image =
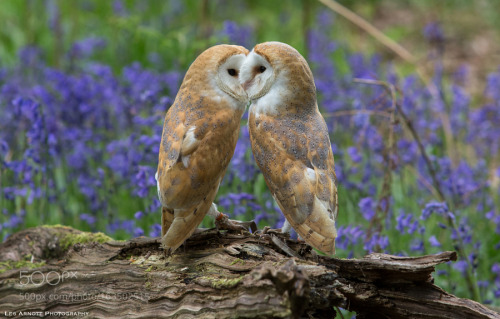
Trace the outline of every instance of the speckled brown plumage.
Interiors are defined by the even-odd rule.
[[[277,81],[283,81],[282,87],[271,86],[267,94],[275,94],[276,98],[251,102],[249,118],[249,127],[252,150],[257,163],[263,174],[270,190],[289,223],[306,242],[321,251],[330,255],[335,253],[335,239],[337,235],[335,225],[337,210],[337,198],[336,177],[334,169],[334,160],[326,124],[318,109],[316,101],[316,91],[312,74],[305,60],[296,50],[287,45],[273,42],[256,45],[254,52],[265,58],[271,66]],[[279,100],[276,104],[268,107],[262,103]]]
[[[241,118],[246,105],[246,94],[238,100],[226,94],[218,87],[215,79],[220,65],[233,55],[249,53],[246,49],[238,46],[220,45],[206,50],[195,60],[187,72],[174,103],[166,114],[160,148],[157,175],[160,199],[162,203],[162,242],[165,248],[173,251],[187,239],[201,222],[212,204],[235,148],[238,137]]]

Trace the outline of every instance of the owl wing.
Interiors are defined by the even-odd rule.
[[[181,171],[187,167],[183,164],[189,164],[189,155],[193,153],[199,145],[201,141],[194,138],[193,130],[194,126],[189,127],[186,123],[186,113],[181,111],[177,100],[168,111],[165,118],[159,154],[159,162],[156,177],[159,197],[164,207],[177,208],[185,206],[185,200],[182,195],[187,191],[188,186],[185,180],[182,180],[183,175]]]
[[[236,112],[230,108],[215,108],[206,102],[203,106],[203,111],[193,108],[187,108],[185,103],[182,110],[178,109],[176,104],[167,112],[160,149],[157,177],[159,196],[162,203],[162,243],[168,251],[173,251],[187,239],[200,223],[212,204],[235,148],[238,137],[241,114]]]
[[[211,186],[223,175],[234,152],[238,136],[241,115],[228,108],[218,109],[212,108],[212,110],[204,110],[203,114],[193,115],[187,112],[186,121],[171,121],[176,116],[171,116],[165,126],[173,122],[177,125],[170,125],[164,129],[160,150],[158,172],[158,179],[161,199],[163,206],[176,209],[190,206],[206,197],[211,190]],[[210,107],[205,104],[206,109]]]
[[[250,113],[249,125],[253,152],[257,162],[263,173],[267,184],[287,220],[300,236],[310,245],[327,254],[334,254],[336,233],[335,222],[337,211],[337,197],[336,178],[334,168],[334,160],[326,124],[320,113],[317,111],[311,115],[286,118],[287,114],[278,119],[261,114],[257,117]]]

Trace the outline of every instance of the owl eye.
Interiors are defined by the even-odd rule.
[[[229,69],[227,70],[229,75],[231,76],[235,76],[237,75],[237,71],[234,69]]]
[[[262,66],[259,67],[259,72],[262,73],[264,73],[266,71],[266,67]]]

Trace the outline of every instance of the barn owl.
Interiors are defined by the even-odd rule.
[[[336,179],[334,168],[334,160],[326,124],[318,109],[316,97],[316,90],[312,73],[306,61],[297,50],[287,44],[276,42],[267,42],[255,46],[245,59],[240,72],[239,79],[251,102],[249,112],[249,126],[251,145],[255,159],[263,174],[267,185],[286,218],[282,231],[288,232],[292,226],[300,237],[313,247],[329,255],[335,254],[335,239],[337,235],[335,224],[338,209]]]
[[[218,45],[208,49],[198,56],[188,70],[173,104],[168,111],[165,118],[159,154],[159,162],[156,176],[159,198],[162,205],[162,235],[161,242],[167,256],[176,250],[195,230],[207,213],[228,223],[227,216],[219,213],[213,201],[235,149],[239,132],[240,122],[248,101],[247,96],[238,81],[239,69],[249,51],[243,47],[231,45]]]

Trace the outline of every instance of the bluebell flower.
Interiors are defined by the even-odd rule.
[[[23,224],[23,220],[20,215],[15,214],[11,214],[8,220],[8,221],[3,224],[4,229],[5,228],[12,229],[16,228],[22,224]]]
[[[150,232],[149,235],[151,237],[157,237],[161,236],[161,225],[156,223],[157,224],[153,224],[150,228]]]
[[[144,231],[143,229],[139,227],[135,227],[133,231],[134,237],[137,237],[144,236]]]
[[[491,266],[491,271],[495,276],[496,278],[500,278],[500,264],[498,263],[493,263],[492,268]]]
[[[124,230],[126,232],[131,234],[135,234],[135,222],[132,220],[125,220],[120,223],[120,228]]]
[[[437,270],[436,272],[438,276],[448,276],[448,271],[444,270]]]
[[[366,251],[371,252],[376,251],[374,250],[379,249],[383,250],[387,248],[389,243],[389,240],[387,236],[383,236],[378,233],[372,235],[372,237],[365,242],[363,247]]]
[[[467,271],[468,265],[466,261],[464,260],[460,260],[454,263],[453,264],[453,268],[459,271],[460,273],[465,274]]]
[[[433,235],[429,238],[429,242],[432,247],[441,247],[441,244],[437,239],[435,235]]]
[[[134,215],[134,218],[137,219],[141,219],[144,215],[145,214],[141,211],[137,211]]]
[[[427,204],[426,204],[425,208],[422,211],[421,219],[424,220],[428,219],[432,213],[437,213],[441,215],[446,216],[446,213],[448,213],[448,207],[446,203],[431,202]]]
[[[113,3],[112,8],[113,6],[113,12],[115,15],[122,16],[126,16],[129,14],[127,9],[125,5],[122,0],[114,0]]]
[[[444,35],[443,31],[439,22],[431,22],[426,25],[423,31],[424,37],[430,42],[440,42],[444,41]]]
[[[375,216],[375,212],[376,204],[371,197],[365,197],[360,200],[358,204],[359,207],[363,216],[366,220],[370,220]]]
[[[103,49],[106,45],[106,41],[103,38],[91,37],[75,42],[73,45],[69,53],[72,58],[84,58],[89,57],[97,50]]]
[[[44,61],[42,56],[43,54],[41,50],[38,47],[34,46],[27,46],[25,47],[19,51],[19,58],[21,63],[26,67],[37,67],[44,64],[43,61]]]
[[[346,226],[342,226],[338,227],[337,232],[338,236],[336,240],[336,246],[340,249],[347,250],[349,246],[353,246],[363,241],[365,235],[365,231],[359,226],[353,226],[350,225]]]
[[[351,158],[351,160],[355,163],[360,163],[362,160],[362,156],[363,155],[359,154],[357,147],[352,146],[353,147],[349,147],[347,150],[348,153]]]
[[[420,253],[424,252],[425,247],[424,246],[424,242],[420,239],[414,239],[410,244],[410,250],[417,252],[421,252]]]
[[[253,29],[249,26],[239,26],[236,22],[227,20],[223,22],[223,26],[222,31],[219,36],[221,37],[225,36],[229,39],[230,43],[241,45],[248,48],[252,47],[254,43],[253,36]]]
[[[79,216],[80,219],[86,222],[91,226],[92,226],[96,223],[97,219],[95,216],[85,213],[81,214]]]

